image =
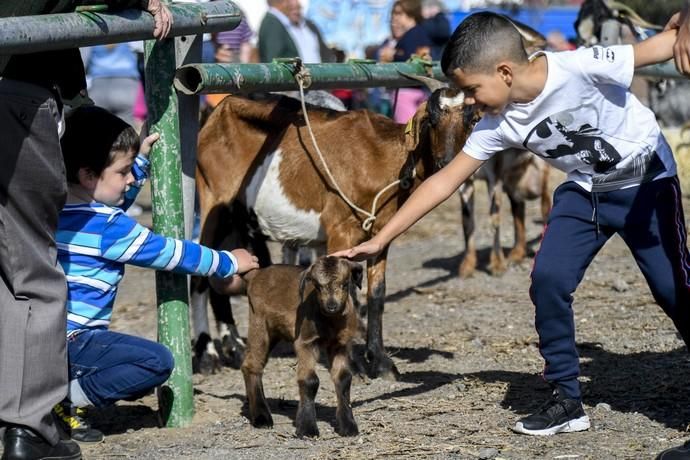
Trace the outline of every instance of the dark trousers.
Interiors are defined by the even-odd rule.
[[[565,182],[554,193],[554,204],[533,268],[530,294],[536,309],[535,322],[540,341],[539,348],[545,361],[544,378],[549,382],[557,385],[569,397],[580,399],[578,354],[576,350],[572,303],[572,295],[594,257],[611,236],[619,234],[630,249],[650,288],[655,300],[672,320],[686,343],[690,345],[690,292],[689,271],[690,257],[686,242],[686,232],[678,180],[674,177],[646,183],[639,186],[617,191],[589,193],[573,182]]]
[[[50,415],[52,407],[63,399],[67,393],[66,324],[66,283],[64,275],[57,262],[57,252],[54,238],[58,217],[66,196],[66,181],[57,128],[60,117],[56,101],[49,90],[33,85],[0,78],[0,423],[25,425],[39,432],[51,443],[58,442],[58,434]]]
[[[84,393],[96,407],[108,406],[119,400],[132,400],[142,397],[167,380],[173,370],[174,362],[172,354],[164,345],[142,338],[104,330],[92,330],[79,333],[68,340],[68,347],[70,380],[78,379]]]

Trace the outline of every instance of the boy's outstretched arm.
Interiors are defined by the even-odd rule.
[[[358,261],[369,259],[380,253],[393,239],[401,234],[439,204],[444,201],[467,179],[483,164],[483,160],[478,160],[461,151],[450,163],[422,183],[412,194],[384,227],[371,239],[359,245],[349,249],[339,251],[332,254],[334,256],[346,257]]]
[[[649,38],[633,45],[635,61],[635,69],[649,65],[665,62],[673,57],[674,47],[678,31],[677,29],[670,29],[664,31]]]
[[[220,278],[225,278],[260,267],[257,258],[244,249],[236,249],[232,251],[218,251],[191,241],[162,236],[147,229],[125,214],[120,212],[110,218],[101,231],[97,249],[102,258],[122,263],[160,270],[200,276],[214,276]]]

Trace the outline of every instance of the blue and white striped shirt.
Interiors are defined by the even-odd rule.
[[[226,251],[216,251],[190,241],[174,239],[155,234],[125,214],[124,210],[131,204],[148,174],[148,159],[138,155],[133,170],[137,183],[128,191],[122,209],[98,203],[66,204],[60,214],[56,237],[59,261],[66,275],[68,287],[67,308],[68,312],[67,327],[68,335],[78,330],[91,329],[108,329],[118,285],[123,276],[125,264],[129,264],[180,273],[207,276],[229,277],[236,272],[237,262],[234,256]]]

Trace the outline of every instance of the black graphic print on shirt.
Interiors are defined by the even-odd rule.
[[[557,160],[561,164],[568,163],[572,168],[591,173],[593,186],[606,184],[618,187],[628,184],[639,183],[654,177],[665,171],[665,167],[654,151],[650,149],[624,158],[612,144],[614,140],[591,124],[598,124],[598,115],[592,106],[584,105],[573,109],[567,110],[548,117],[537,124],[530,132],[523,143],[524,147],[547,159]],[[617,139],[619,146],[622,141]],[[640,146],[634,146],[636,151]]]

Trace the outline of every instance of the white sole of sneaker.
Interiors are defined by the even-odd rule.
[[[513,429],[515,432],[529,435],[540,436],[548,436],[560,433],[564,433],[584,431],[590,429],[590,422],[589,417],[586,415],[581,417],[547,429],[539,430],[534,430],[526,429],[521,422],[517,422]]]

